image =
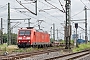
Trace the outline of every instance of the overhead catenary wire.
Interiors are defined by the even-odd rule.
[[[23,14],[26,16],[33,18],[37,20],[40,20],[36,18],[26,14],[22,13]],[[51,24],[46,23],[46,24],[51,25]],[[35,28],[36,25],[38,24],[34,25]],[[21,13],[18,9],[17,11],[19,11]],[[49,19],[49,18],[48,17],[48,19]],[[50,18],[50,20],[51,20],[51,19]],[[35,23],[35,22],[34,21],[34,23]]]
[[[44,11],[44,12],[57,19],[58,21],[59,19],[57,17],[53,16],[48,13]],[[41,14],[40,15],[45,17],[46,19],[47,17]],[[41,10],[41,9],[37,7],[37,8]],[[53,19],[47,18],[51,20]],[[31,3],[31,5],[32,5],[32,4]],[[34,6],[34,5],[33,4],[33,6]],[[55,22],[56,22],[56,21],[55,20]]]
[[[17,12],[18,14],[18,12],[24,14],[26,16],[33,18],[37,20],[39,20],[39,19],[31,16],[23,13],[16,9],[15,9]]]
[[[83,4],[83,5],[87,6],[86,5],[82,0],[80,0]]]
[[[47,14],[48,14],[48,13],[47,12]],[[50,15],[50,14],[49,13],[49,15]],[[51,16],[52,16],[52,15],[51,14]]]
[[[8,7],[7,6],[7,4],[6,4],[2,6],[1,4],[0,8]]]
[[[43,4],[47,5],[47,6],[52,7],[46,4],[45,3],[38,0],[40,2]],[[50,15],[52,15],[46,12],[44,13],[46,13]],[[58,13],[60,12],[54,11]],[[56,8],[51,8],[54,9]],[[44,11],[44,10],[43,9],[43,11]],[[54,17],[55,17],[55,16],[54,15]],[[58,20],[59,20],[59,19],[58,18]]]
[[[36,17],[35,19],[37,19]],[[26,15],[26,14],[25,13],[25,15]],[[34,18],[34,17],[33,16],[33,18]]]
[[[40,14],[40,15],[45,17],[46,18],[43,14]],[[49,18],[47,18],[50,20],[53,20]],[[51,16],[48,12],[47,14],[49,14]],[[38,9],[40,9],[39,7]],[[40,2],[40,1],[39,0],[39,2]],[[43,2],[42,1],[42,3],[43,3]],[[34,5],[33,4],[33,6],[34,6]],[[45,13],[46,13],[46,12],[45,11]],[[54,16],[53,15],[53,17],[54,17]],[[59,20],[59,19],[58,18],[58,20]],[[56,21],[55,20],[55,22],[56,22]],[[51,24],[50,23],[50,25],[51,25]]]
[[[64,11],[58,8],[45,0],[47,3],[51,5],[57,9],[61,12],[66,13]]]
[[[59,2],[64,12],[65,12],[65,10],[60,0],[59,1]]]
[[[58,0],[64,12],[65,12],[65,10],[63,6],[63,5],[60,0]],[[50,0],[51,2],[56,3],[54,1]],[[56,4],[58,4],[57,2]]]
[[[55,16],[54,16],[50,14],[45,11],[44,12],[55,18]],[[60,18],[59,20],[56,16],[56,19],[60,21]],[[61,20],[61,21],[62,21],[63,20]]]
[[[48,14],[50,15],[49,12]],[[54,15],[53,17],[55,17]],[[40,1],[39,0],[39,2],[40,2]],[[43,3],[43,2],[42,1],[42,3]],[[39,7],[39,9],[40,9],[40,8]],[[51,16],[52,16],[52,15],[51,14]]]
[[[36,18],[31,16],[21,12],[20,10],[16,9],[15,9],[18,14],[18,12],[28,17],[30,17],[36,19],[38,18]]]
[[[84,10],[81,11],[73,15],[72,17],[74,17],[78,15],[84,11]]]
[[[16,11],[14,12],[21,13],[23,15],[27,16],[28,17],[32,17],[30,18],[38,19],[36,18],[31,16],[23,13],[19,10],[17,9],[12,8]],[[27,19],[29,18],[25,18]]]
[[[34,18],[34,17],[33,16],[33,18]],[[36,18],[35,17],[35,19],[36,19]]]
[[[32,12],[32,11],[23,5],[23,4],[16,0],[19,4],[31,13],[35,15],[37,15],[37,13]]]
[[[51,7],[50,9],[44,9],[42,10],[46,10],[57,9],[53,7],[52,8],[51,6],[46,4],[43,2],[38,0],[38,1],[47,6]],[[56,12],[60,14],[62,13],[60,12],[54,11]]]
[[[81,0],[80,0],[83,4],[85,6],[88,8],[88,6]]]
[[[23,13],[21,12],[20,11],[20,10],[12,8],[18,13],[20,13],[28,17],[30,17],[36,19],[38,18],[36,18],[31,16]],[[35,23],[35,22],[34,21],[34,23]]]
[[[43,10],[42,11],[44,12],[50,15],[50,16],[55,18],[60,21],[61,20],[56,17],[47,12]],[[39,9],[41,10],[40,7]]]

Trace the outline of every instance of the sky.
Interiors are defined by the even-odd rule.
[[[19,28],[23,27],[27,27],[29,25],[27,24],[28,22],[27,18],[31,18],[31,20],[30,20],[32,24],[30,25],[35,27],[35,29],[38,29],[37,23],[38,24],[37,20],[43,20],[43,22],[41,24],[41,28],[44,30],[49,32],[50,34],[50,29],[53,25],[54,22],[55,26],[55,31],[58,27],[59,33],[59,39],[64,39],[64,33],[63,29],[64,31],[65,19],[65,13],[63,13],[57,9],[52,9],[50,8],[55,8],[46,2],[45,1],[45,0],[36,0],[38,1],[37,4],[37,16],[36,16],[24,9],[14,9],[17,8],[24,8],[15,0],[2,0],[0,3],[0,18],[3,18],[3,29],[4,27],[3,32],[6,33],[7,33],[7,21],[8,15],[7,8],[7,4],[10,3],[10,19],[27,19],[25,20],[12,20],[10,21],[14,23],[11,23],[12,32],[17,33]],[[90,9],[90,4],[89,0],[71,0],[71,20],[76,20],[85,19],[85,13],[84,8],[86,4],[87,8]],[[78,23],[79,26],[83,28],[83,29],[80,28],[78,28],[78,32],[79,36],[81,32],[82,39],[84,39],[85,34],[84,32],[86,31],[82,30],[85,29],[85,24],[84,22],[86,21],[73,21],[72,23],[71,21],[72,29],[72,34],[74,34],[75,29],[74,25],[75,27],[75,23]],[[29,3],[33,1],[27,0],[19,0],[17,1],[21,1],[21,2],[25,7],[34,12],[35,12],[35,5],[34,3],[28,4],[23,4],[25,3]],[[62,10],[62,8],[59,2],[59,0],[47,0],[47,1],[53,5],[61,10]],[[89,25],[90,20],[89,13],[90,15],[90,11],[88,10],[87,13],[88,11],[87,16],[88,16],[87,19],[88,35],[89,38],[89,31],[90,23]],[[63,5],[63,6],[65,10],[65,0],[60,0],[62,5]],[[19,11],[27,11],[26,13],[22,12]],[[49,10],[44,10],[46,9],[51,9]],[[57,36],[56,34],[56,38],[57,40]],[[55,33],[57,33],[56,31]],[[16,23],[17,22],[19,23]]]

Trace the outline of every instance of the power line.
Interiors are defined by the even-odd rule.
[[[5,6],[0,6],[0,8],[8,7],[7,6],[7,4],[3,5]]]
[[[24,15],[35,19],[38,20],[38,19],[29,15],[23,13],[21,14],[25,14]],[[17,12],[18,11],[19,11],[20,14],[21,12],[18,10],[17,10],[16,12],[19,13]],[[15,10],[16,10],[16,9],[15,8]],[[41,14],[41,16],[42,16],[42,15]],[[45,18],[46,18],[46,17],[45,16]],[[48,19],[49,19],[49,18],[48,17]],[[51,19],[50,18],[50,20],[51,20]],[[49,24],[48,23],[48,25],[49,25]]]
[[[38,19],[29,15],[22,13],[23,14],[27,16],[31,16],[30,17],[35,19],[38,20]],[[52,25],[50,24],[46,23],[49,25]],[[19,10],[18,9],[18,11],[19,11]],[[21,12],[20,11],[20,13],[21,13]],[[42,16],[42,15],[41,14],[41,16]],[[46,18],[46,17],[45,16],[45,18]],[[49,18],[48,17],[48,19],[49,19]],[[51,20],[51,19],[50,18],[50,20]]]
[[[43,10],[42,11],[59,20],[58,18],[50,14],[49,13]],[[40,8],[39,8],[40,9]],[[39,11],[40,11],[40,10]]]
[[[73,15],[72,17],[74,17],[83,12],[84,10],[81,11]]]
[[[58,18],[50,14],[45,11],[44,12],[48,14],[52,17],[57,18],[55,19],[60,20]]]
[[[59,1],[59,2],[64,12],[65,12],[65,9],[64,9],[62,4],[60,0]]]
[[[40,1],[38,1],[45,5],[51,7],[50,9],[42,9],[44,10],[48,10],[55,9],[57,8],[54,8]],[[56,12],[60,14],[59,12],[55,11]]]
[[[30,16],[31,17],[38,20],[37,18]],[[23,12],[21,12],[18,10],[21,14]],[[29,15],[23,14],[27,16]],[[16,10],[16,9],[15,8],[15,10]]]
[[[36,18],[31,16],[23,13],[19,10],[15,8],[12,8],[16,11],[14,12],[20,13],[28,17],[30,17],[36,19],[38,18]]]
[[[38,2],[41,2],[43,4],[47,5],[48,7],[48,5],[44,3],[40,1]],[[46,13],[52,16],[52,15],[48,13],[45,11],[44,12]],[[57,10],[56,12],[58,13]],[[53,17],[55,17],[54,15]],[[50,7],[51,7],[51,6],[50,5]],[[55,9],[55,8],[54,7],[54,9]],[[58,18],[58,20],[59,20],[59,19]]]
[[[55,16],[53,16],[48,13],[44,11],[46,13],[55,18]],[[53,19],[48,18],[49,19],[51,20]],[[41,8],[36,7],[39,9]],[[42,16],[42,14],[40,14],[41,16]],[[56,18],[56,19],[60,20],[57,18]],[[43,15],[45,17],[46,18],[48,17],[46,17]],[[56,21],[55,20],[55,22],[56,22]]]
[[[88,8],[86,4],[81,0],[80,0],[83,4],[84,5]]]
[[[45,12],[46,13],[53,17],[56,17],[49,14],[49,13]],[[43,15],[41,14],[40,14],[41,16]],[[48,18],[48,19],[52,20],[49,18]],[[44,15],[43,16],[46,18]],[[40,8],[39,7],[39,9],[40,9]],[[59,19],[58,18],[58,20],[59,20]],[[55,22],[56,22],[56,21],[55,20]]]
[[[82,0],[80,0],[83,4],[83,5],[87,6],[86,5]]]
[[[31,16],[23,13],[19,10],[15,9],[18,14],[18,10],[19,12],[20,13],[28,17],[30,17],[36,19],[38,18],[36,18]]]
[[[61,12],[65,13],[65,11],[61,10],[55,6],[45,0],[46,2],[57,9]]]
[[[29,17],[33,18],[37,20],[37,18],[31,16],[23,13],[21,12],[20,11],[20,10],[15,9],[17,13],[20,13],[28,17]],[[35,23],[35,22],[34,21],[34,23]]]
[[[27,16],[29,15],[23,14]],[[32,17],[36,19],[38,18]],[[46,18],[45,15],[44,17]],[[22,13],[21,11],[20,13]],[[49,13],[49,15],[50,15],[50,14]],[[30,15],[30,17],[31,17],[31,16]],[[50,20],[51,20],[51,19],[50,18]]]
[[[37,15],[37,6],[36,7],[36,13],[33,12],[22,4],[20,0],[20,2],[16,0],[20,5],[26,9],[26,10],[35,15]],[[36,5],[37,5],[37,0],[35,1]]]

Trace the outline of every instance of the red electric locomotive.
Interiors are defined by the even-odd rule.
[[[19,29],[17,39],[17,43],[19,48],[24,47],[34,46],[41,47],[46,46],[50,46],[50,35],[46,32],[41,32],[37,30],[36,30],[32,27],[26,27],[28,28],[23,28]]]

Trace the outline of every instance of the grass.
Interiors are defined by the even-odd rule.
[[[6,52],[10,53],[8,54],[13,53],[18,53],[16,52],[20,53],[25,52],[29,52],[38,50],[42,50],[42,48],[38,49],[39,48],[18,48],[17,45],[11,45],[7,46],[7,44],[3,44],[1,45],[0,46],[0,55],[4,54]]]
[[[12,52],[21,52],[19,53],[24,52],[28,52],[36,50],[37,49],[31,48],[19,48],[21,49],[17,49]]]
[[[7,44],[3,44],[1,45],[0,46],[0,54],[2,54],[7,51],[9,53],[14,53],[19,52],[20,53],[25,52],[29,52],[39,50],[44,50],[41,48],[37,49],[39,48],[18,48],[17,45],[11,45],[7,46]],[[90,43],[86,43],[88,44],[80,44],[78,49],[77,47],[76,49],[76,47],[71,50],[74,52],[76,52],[81,51],[86,49],[90,49]],[[51,48],[53,48],[52,46]]]
[[[0,54],[2,54],[6,52],[10,53],[15,50],[18,49],[16,45],[9,45],[8,47],[6,43],[5,43],[1,45],[0,46]]]
[[[73,52],[76,52],[81,51],[86,49],[90,49],[90,43],[86,43],[88,44],[82,43],[84,44],[80,44],[78,49],[77,47],[76,49],[76,46],[73,50]]]
[[[7,44],[4,44],[0,45],[0,54],[3,54],[6,50]]]

